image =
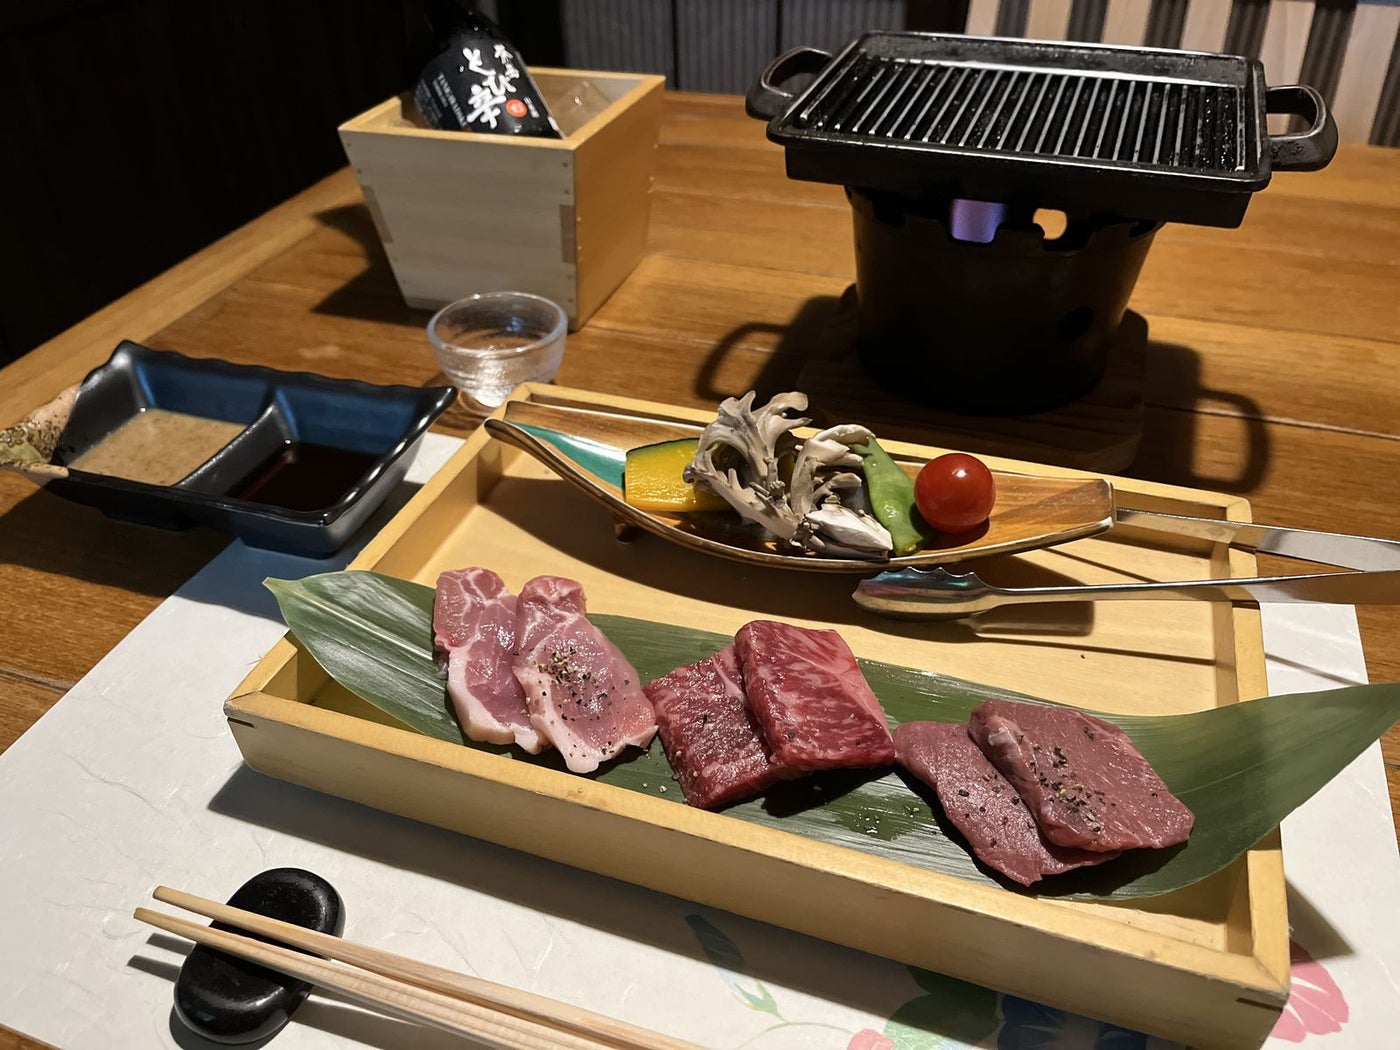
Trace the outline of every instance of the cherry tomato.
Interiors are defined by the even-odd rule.
[[[916,505],[926,522],[937,530],[945,532],[963,532],[978,526],[987,520],[995,502],[995,481],[989,469],[978,458],[962,453],[949,453],[931,460],[920,470],[915,483]]]

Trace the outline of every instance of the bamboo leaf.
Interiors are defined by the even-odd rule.
[[[389,577],[355,572],[335,572],[299,581],[266,580],[289,627],[333,678],[375,706],[422,733],[451,742],[463,743],[463,735],[446,698],[444,680],[438,672],[432,651],[431,590],[427,607],[422,604],[421,586]]]
[[[1047,879],[1036,888],[1039,894],[1125,900],[1169,893],[1226,868],[1400,719],[1400,683],[1279,696],[1190,714],[1165,716],[1100,715],[1124,728],[1169,786],[1197,815],[1189,843],[1173,849],[1131,851],[1113,862]],[[432,654],[432,588],[368,572],[337,572],[292,581],[268,580],[289,626],[322,667],[343,686],[419,732],[521,760],[563,768],[553,758],[464,740],[453,716]],[[1011,888],[976,864],[921,784],[895,770],[835,770],[778,785],[762,798],[727,808],[730,816],[948,874]],[[966,721],[972,709],[989,696],[1050,702],[920,670],[871,661],[859,662],[893,727],[910,720]],[[589,618],[628,656],[644,682],[717,651],[732,639],[723,635],[617,616],[594,615]],[[598,781],[684,803],[659,740],[646,751],[633,749],[592,776]]]

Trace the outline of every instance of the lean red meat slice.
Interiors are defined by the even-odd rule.
[[[645,747],[656,733],[656,721],[652,707],[644,693],[635,670],[612,642],[587,620],[584,593],[577,581],[544,575],[526,582],[518,597],[518,649],[513,672],[524,690],[531,723],[558,748],[571,772],[591,772],[630,745]]]
[[[861,673],[848,646],[836,631],[807,629],[775,621],[754,621],[741,628],[734,639],[749,705],[774,758],[780,765],[802,771],[847,767],[872,767],[894,762],[894,747],[883,710]]]
[[[644,689],[655,710],[659,734],[688,804],[713,810],[759,794],[790,771],[775,763],[748,707],[735,648],[732,644],[707,659],[681,667],[649,683]]]
[[[1043,877],[1111,860],[1119,854],[1068,848],[1046,842],[1013,786],[1003,777],[970,737],[964,723],[905,722],[894,733],[898,764],[933,788],[945,813],[967,840],[979,860],[1022,885],[1032,885]]]
[[[1060,845],[1105,851],[1146,847],[1161,848],[1186,841],[1194,824],[1194,814],[1171,792],[1121,728],[1071,708],[992,699],[974,709],[968,731],[997,768],[1010,780],[1036,819],[1045,839]]]
[[[515,655],[517,603],[497,574],[485,568],[471,567],[442,573],[437,580],[433,618],[435,651],[440,665],[446,668],[448,693],[461,726],[470,740],[503,744],[514,743],[533,755],[549,746],[532,724],[526,709],[525,695],[512,670]]]

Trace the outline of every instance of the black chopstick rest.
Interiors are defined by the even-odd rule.
[[[281,1029],[310,992],[311,984],[202,945],[196,945],[182,966],[174,987],[175,1012],[182,1022],[201,1037],[221,1043],[240,1044],[266,1039]],[[339,893],[325,880],[312,872],[294,868],[277,868],[257,874],[234,893],[228,905],[328,934],[339,935],[344,928],[344,911]],[[214,922],[213,928],[244,932],[223,922]]]

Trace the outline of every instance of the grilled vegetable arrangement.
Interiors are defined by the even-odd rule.
[[[682,514],[728,509],[777,537],[794,551],[807,550],[829,556],[881,560],[914,553],[929,545],[936,533],[974,530],[987,519],[995,499],[995,485],[985,465],[967,454],[940,457],[923,468],[917,481],[887,454],[869,429],[845,422],[800,439],[793,431],[808,424],[806,395],[794,391],[777,395],[758,408],[753,390],[740,398],[727,398],[698,439],[679,439],[632,449],[627,455],[623,492],[628,503],[645,511]]]

